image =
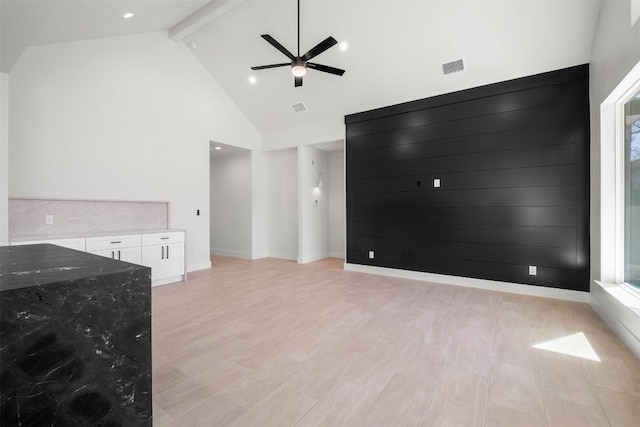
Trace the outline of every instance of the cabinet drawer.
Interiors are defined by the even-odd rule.
[[[90,237],[86,239],[86,251],[96,251],[112,249],[116,249],[139,246],[141,245],[141,234],[135,234],[133,235],[116,235],[110,236]]]
[[[137,264],[141,264],[141,247],[140,246],[136,247],[131,247],[119,249],[115,248],[104,250],[100,250],[90,251],[89,253],[131,263]]]
[[[150,233],[142,235],[142,245],[145,246],[153,245],[157,245],[185,242],[185,232],[165,232],[163,233]]]

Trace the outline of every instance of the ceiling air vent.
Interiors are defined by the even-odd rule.
[[[294,111],[298,113],[299,112],[307,111],[307,107],[305,106],[303,102],[298,102],[300,103],[293,104],[292,107],[294,110]]]
[[[446,75],[459,72],[464,71],[464,64],[463,59],[459,59],[446,63],[442,64],[441,67],[443,75]]]

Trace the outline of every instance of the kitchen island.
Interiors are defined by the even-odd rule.
[[[47,426],[85,426],[89,425],[152,426],[151,363],[151,272],[149,268],[49,244],[0,247],[0,425]]]

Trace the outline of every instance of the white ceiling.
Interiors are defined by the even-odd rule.
[[[169,29],[207,4],[212,0],[0,0],[0,71],[9,72],[24,49],[30,46],[42,45],[165,30]],[[125,12],[136,13],[134,18],[127,20],[122,18]]]
[[[252,72],[250,66],[287,62],[287,58],[262,39],[261,34],[270,34],[295,54],[296,44],[296,0],[216,0],[234,3],[234,7],[199,27],[194,25],[180,36],[185,43],[196,42],[197,48],[191,50],[260,132],[275,131],[322,122],[356,112],[589,62],[601,0],[301,0],[301,54],[330,35],[349,44],[349,50],[343,53],[336,46],[315,58],[314,62],[345,69],[347,73],[340,77],[309,69],[302,88],[295,88],[288,67]],[[1,69],[9,71],[24,48],[29,46],[160,30],[169,30],[210,2],[203,0],[150,0],[136,1],[114,0],[1,0]],[[444,77],[439,64],[464,57],[466,71]],[[296,114],[290,105],[303,101],[309,110]],[[137,14],[132,20],[122,20],[122,14],[129,9]],[[257,79],[255,86],[248,82],[250,75]]]

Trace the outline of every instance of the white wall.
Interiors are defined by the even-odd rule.
[[[329,120],[299,127],[291,128],[279,131],[267,132],[262,132],[262,149],[266,151],[278,149],[294,147],[318,143],[323,143],[327,141],[336,141],[345,139],[345,131],[344,116],[338,116]]]
[[[345,154],[343,150],[338,152],[330,153],[328,157],[329,169],[329,179],[325,180],[325,187],[327,181],[329,185],[325,192],[328,192],[329,212],[329,256],[339,258],[345,258],[345,226],[346,222],[345,213],[345,171],[344,167],[345,163]]]
[[[268,168],[269,172],[268,185],[269,190],[268,211],[268,251],[270,257],[296,260],[298,256],[298,150],[294,148],[268,152]]]
[[[591,276],[591,301],[595,309],[632,349],[640,358],[640,327],[632,325],[629,321],[629,308],[619,302],[592,280],[600,280],[610,282],[615,280],[615,267],[612,258],[616,248],[615,235],[615,128],[610,105],[604,105],[605,122],[601,122],[601,105],[640,60],[640,20],[632,24],[630,0],[604,0],[602,6],[592,53],[590,71],[591,141]]]
[[[328,176],[328,154],[323,151],[302,145],[299,149],[298,163],[299,183],[299,244],[298,263],[306,263],[329,257],[329,202],[326,190],[316,188],[321,175],[324,182]]]
[[[268,182],[268,159],[266,154],[258,150],[253,150],[252,153],[252,259],[262,258],[268,256],[268,204],[270,188]]]
[[[230,256],[248,259],[252,259],[252,208],[251,151],[247,151],[222,155],[211,155],[210,210],[210,245],[212,254]]]
[[[185,46],[170,41],[164,32],[34,47],[26,50],[10,74],[10,151],[9,196],[80,199],[156,200],[169,202],[169,226],[187,230],[187,267],[189,271],[209,267],[209,140],[215,140],[246,148],[259,148],[260,137],[257,131]],[[196,209],[206,211],[205,215],[196,216]]]
[[[8,178],[9,174],[8,169],[8,137],[9,115],[9,75],[5,73],[0,73],[0,246],[8,244]]]

